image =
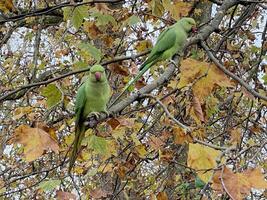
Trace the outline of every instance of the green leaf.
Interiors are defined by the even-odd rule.
[[[87,68],[88,66],[89,65],[85,62],[81,61],[77,61],[77,62],[73,64],[74,68],[81,69]]]
[[[94,13],[90,16],[97,18],[96,21],[97,21],[96,24],[98,26],[104,26],[108,24],[109,23],[113,24],[111,25],[115,25],[117,24],[116,21],[113,16],[107,14],[103,14],[99,12],[96,12]]]
[[[70,20],[70,18],[73,8],[68,7],[64,7],[66,8],[63,8],[63,14],[64,18],[63,16],[64,21],[67,21],[69,18]]]
[[[135,15],[132,15],[132,16],[128,18],[128,19],[124,21],[124,26],[128,25],[131,26],[136,24],[141,21],[139,17]]]
[[[89,43],[81,43],[79,46],[80,49],[85,51],[88,52],[98,63],[101,60],[102,56],[101,51]]]
[[[100,137],[93,135],[91,136],[89,136],[87,143],[89,147],[93,149],[93,150],[97,152],[96,153],[105,155],[108,154],[109,150],[108,152],[108,144],[107,140],[101,137]]]
[[[88,9],[88,7],[84,5],[85,6],[79,6],[74,9],[72,17],[72,22],[75,28],[78,29],[80,29],[78,28],[82,25],[83,19],[89,16]]]
[[[60,185],[61,181],[59,180],[47,180],[49,181],[44,181],[40,183],[38,187],[39,189],[43,189],[45,191],[50,191],[54,189],[58,186]]]
[[[47,102],[48,108],[50,108],[54,106],[60,102],[62,98],[62,94],[58,88],[55,84],[49,84],[49,85],[41,89],[41,94],[47,98]]]
[[[195,186],[198,188],[203,188],[205,186],[205,182],[203,181],[197,176],[195,180]]]

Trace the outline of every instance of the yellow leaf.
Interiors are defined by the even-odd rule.
[[[13,4],[12,0],[0,0],[0,10],[1,10],[5,13],[12,12],[17,13],[17,11]]]
[[[132,140],[136,146],[141,145],[141,143],[138,138],[137,135],[137,133],[135,133],[131,134],[131,136]]]
[[[98,171],[98,172],[103,173],[112,172],[114,169],[114,165],[110,163],[106,164],[107,163],[103,163],[103,164],[99,166]]]
[[[86,170],[84,168],[79,166],[75,166],[74,168],[74,172],[78,174],[84,174],[82,173]]]
[[[139,145],[135,147],[135,149],[138,154],[140,158],[145,158],[147,154],[147,152],[144,145]]]
[[[202,105],[215,87],[217,86],[224,87],[233,87],[234,83],[220,70],[214,65],[210,63],[205,62],[201,62],[190,58],[187,59],[182,61],[180,69],[181,69],[181,78],[179,83],[178,86],[180,88],[187,86],[195,82],[196,80],[196,82],[193,86],[193,91],[194,95],[198,98],[201,104]]]
[[[23,145],[24,147],[25,160],[29,162],[35,160],[41,156],[44,152],[45,150],[49,150],[50,149],[57,153],[58,153],[59,149],[59,147],[57,143],[48,133],[43,130],[39,128],[32,128],[26,125],[20,125],[19,127],[15,129],[15,135],[13,139],[12,140],[13,143],[19,143]]]
[[[139,41],[135,47],[136,50],[138,50],[136,51],[140,53],[145,51],[146,50],[150,49],[152,46],[152,42],[149,40],[141,40],[143,41]]]
[[[180,1],[172,2],[169,0],[163,0],[163,5],[165,9],[165,10],[169,11],[173,19],[174,18],[176,20],[180,19],[181,17],[188,16],[188,14],[191,9],[193,4],[188,2],[182,2]]]
[[[15,120],[19,119],[25,115],[31,113],[33,109],[31,108],[33,107],[29,107],[29,106],[27,107],[20,107],[15,109],[14,114],[12,118]]]
[[[125,136],[125,130],[126,132],[125,127],[120,127],[112,131],[112,137],[116,139],[120,139],[123,140]]]
[[[162,4],[162,1],[160,0],[152,0],[152,14],[157,16],[160,17],[162,16],[164,12],[164,8]]]
[[[206,183],[207,183],[212,175],[212,171],[209,171],[205,172],[205,170],[214,168],[215,166],[216,168],[216,160],[219,156],[221,153],[220,151],[212,149],[212,148],[202,145],[198,144],[194,144],[190,143],[189,146],[188,158],[187,163],[188,166],[196,170],[200,170],[202,171],[197,171],[197,173],[200,179]]]

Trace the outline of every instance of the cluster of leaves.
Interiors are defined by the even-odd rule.
[[[267,189],[264,173],[267,169],[266,162],[266,149],[267,145],[266,124],[267,102],[252,95],[239,81],[228,76],[209,60],[207,52],[198,45],[191,45],[185,52],[184,57],[172,78],[156,88],[152,94],[142,97],[137,103],[129,105],[114,118],[110,118],[100,123],[93,129],[88,129],[72,175],[68,175],[68,157],[74,137],[74,121],[73,110],[77,88],[83,80],[84,73],[95,63],[102,63],[107,69],[110,84],[116,94],[138,71],[138,65],[144,61],[148,49],[152,47],[159,32],[183,16],[193,16],[203,28],[213,21],[211,15],[217,14],[217,9],[226,5],[229,0],[214,5],[209,1],[148,0],[110,1],[106,3],[83,2],[39,1],[35,6],[32,1],[24,0],[14,6],[11,0],[1,0],[0,35],[4,36],[0,43],[1,50],[0,63],[0,128],[1,132],[0,139],[0,197],[13,198],[40,198],[75,199],[79,197],[99,199],[136,199],[147,198],[160,200],[173,199],[224,199],[228,196],[233,199],[240,200],[250,195],[254,199],[267,198],[266,193],[262,189]],[[265,7],[260,3],[250,2],[243,4],[237,2],[233,7],[225,11],[223,19],[217,31],[208,36],[205,40],[212,52],[228,71],[236,75],[249,85],[260,95],[266,96],[267,70],[265,62],[267,49]],[[131,91],[135,91],[158,79],[168,67],[168,60],[154,65],[146,77],[139,81]],[[192,133],[187,133],[179,126],[178,121],[191,128]]]

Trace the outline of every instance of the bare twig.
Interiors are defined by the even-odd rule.
[[[191,129],[187,126],[183,124],[176,119],[175,120],[174,116],[171,115],[167,108],[159,99],[152,95],[147,94],[145,95],[140,96],[142,97],[146,97],[154,99],[163,109],[167,116],[173,121],[180,127],[185,130],[186,134],[188,132],[191,132]]]
[[[235,80],[242,86],[247,89],[247,91],[251,93],[254,96],[264,100],[267,101],[267,97],[262,95],[257,92],[249,85],[243,80],[236,75],[229,71],[222,65],[218,59],[216,59],[212,52],[210,50],[204,42],[202,40],[201,45],[205,50],[207,53],[210,59],[215,63],[217,67],[221,70],[227,75],[234,79]]]
[[[71,1],[60,4],[54,6],[41,9],[36,10],[32,12],[27,13],[10,17],[6,19],[0,20],[0,24],[2,24],[8,22],[14,22],[30,17],[44,15],[52,12],[59,9],[66,7],[75,6],[75,7],[88,4],[105,3],[117,3],[125,0],[91,0],[93,1],[78,3],[72,3]]]

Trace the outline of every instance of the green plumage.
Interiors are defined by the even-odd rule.
[[[75,111],[76,118],[75,125],[75,136],[73,150],[70,157],[69,172],[70,172],[75,162],[78,153],[80,149],[81,143],[84,136],[86,130],[85,127],[84,122],[90,113],[94,113],[95,114],[101,112],[107,112],[107,104],[109,100],[111,90],[107,78],[105,74],[105,69],[100,65],[95,65],[90,68],[89,75],[86,81],[82,84],[78,90],[76,98]]]
[[[160,61],[164,60],[171,59],[174,54],[177,53],[181,54],[187,38],[189,33],[196,24],[196,22],[191,18],[182,18],[182,19],[178,21],[173,25],[169,27],[160,34],[155,45],[152,50],[147,59],[142,65],[139,72],[136,77],[129,82],[125,87],[119,96],[115,99],[111,105],[112,105],[127,91],[129,87],[133,84],[152,66],[157,62]]]

